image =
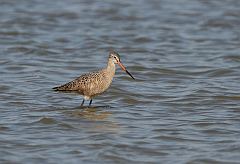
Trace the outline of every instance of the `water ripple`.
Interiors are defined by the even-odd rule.
[[[2,0],[0,7],[0,114],[0,160],[4,163],[55,163],[59,160],[63,163],[201,163],[239,163],[239,132],[240,100],[239,77],[240,73],[239,36],[239,4],[238,0],[224,1],[185,0],[181,1],[152,0],[148,1],[104,1],[88,0],[50,1],[32,0],[26,1],[10,0]],[[110,88],[104,94],[94,98],[92,107],[80,107],[82,97],[75,93],[63,93],[53,92],[51,88],[71,80],[86,72],[106,67],[109,49],[114,49],[119,52],[123,63],[136,79],[135,82],[117,67],[116,75]]]

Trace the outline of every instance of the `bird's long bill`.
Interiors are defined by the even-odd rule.
[[[122,69],[124,71],[135,80],[135,79],[127,70],[124,65],[120,62],[118,62],[118,64]]]

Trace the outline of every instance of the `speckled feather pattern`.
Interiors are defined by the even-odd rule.
[[[103,69],[98,71],[85,74],[82,75],[74,80],[67,83],[58,87],[52,88],[55,89],[57,91],[75,91],[83,95],[89,99],[90,99],[93,97],[102,93],[108,89],[110,85],[115,74],[115,64],[110,60],[109,59],[107,67]]]

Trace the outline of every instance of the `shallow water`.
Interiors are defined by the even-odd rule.
[[[240,77],[240,1],[236,0],[225,1],[219,0],[182,0],[178,1],[160,0],[118,1],[60,0],[54,1],[26,0],[1,0],[0,5],[0,139],[0,159],[1,163],[127,163],[240,163],[240,89],[239,85]],[[50,88],[69,81],[83,73],[97,69],[105,66],[108,55],[108,50],[113,48],[119,52],[122,61],[137,80],[133,80],[118,68],[116,75],[110,89],[104,94],[94,99],[92,108],[80,108],[82,97],[74,93],[63,93],[53,92]]]

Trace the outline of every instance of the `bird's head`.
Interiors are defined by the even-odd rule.
[[[121,63],[120,59],[120,55],[116,52],[112,50],[109,52],[109,59],[111,59],[112,60],[114,64],[118,64],[122,69],[124,71],[130,76],[134,79],[135,79],[127,70],[125,66]]]

